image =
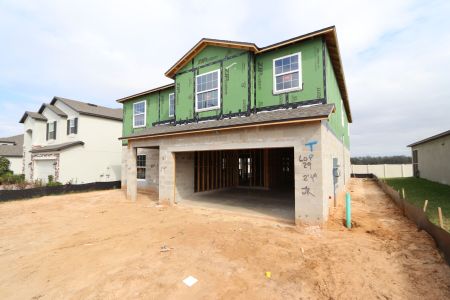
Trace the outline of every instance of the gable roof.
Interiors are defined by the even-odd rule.
[[[19,123],[24,123],[27,117],[30,117],[36,120],[41,121],[47,121],[47,118],[41,114],[36,112],[34,112],[26,111],[20,120]]]
[[[450,135],[450,130],[447,130],[447,131],[437,134],[422,140],[418,141],[407,146],[408,147],[412,147],[417,145],[426,143],[430,141],[432,141],[440,138],[443,137]]]
[[[40,147],[32,148],[34,149],[30,150],[31,153],[35,153],[52,152],[64,150],[78,145],[82,145],[86,144],[82,141],[76,141],[72,142],[68,142],[59,144],[51,145]]]
[[[0,156],[9,157],[23,157],[23,142],[24,136],[22,133],[21,135],[17,135],[3,138],[0,138],[0,143],[12,143],[12,145],[0,145]]]
[[[92,116],[109,119],[113,120],[122,121],[123,117],[123,110],[119,108],[115,109],[97,105],[96,104],[88,103],[70,99],[55,96],[52,100],[50,104],[53,105],[58,101],[60,101],[72,109],[80,114]]]
[[[276,125],[281,125],[291,123],[309,122],[327,119],[335,108],[334,104],[321,104],[317,105],[272,111],[260,112],[246,116],[200,122],[173,126],[172,124],[154,126],[121,138],[119,139],[133,139],[157,137],[175,135],[188,134],[212,131],[221,130],[238,129],[248,127]]]
[[[158,87],[142,92],[132,95],[116,100],[116,102],[122,103],[128,100],[142,96],[147,95],[151,93],[167,89],[171,88],[175,86],[175,83],[172,83]]]
[[[42,104],[38,112],[40,114],[42,114],[45,109],[46,108],[47,108],[59,116],[66,118],[67,118],[67,114],[66,114],[59,108],[53,105],[44,103],[45,104]]]
[[[245,49],[256,54],[270,51],[296,43],[305,40],[315,37],[321,36],[325,39],[330,57],[338,84],[339,89],[345,106],[349,122],[352,122],[351,110],[349,105],[348,96],[340,54],[335,25],[283,41],[260,48],[253,43],[203,38],[170,68],[165,74],[168,77],[173,79],[176,73],[182,68],[194,57],[202,50],[209,45],[231,48]]]

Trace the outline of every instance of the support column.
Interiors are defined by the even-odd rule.
[[[137,148],[133,147],[130,143],[128,146],[127,165],[127,198],[133,201],[137,201],[137,168],[136,164],[137,158]]]
[[[159,156],[159,169],[160,167],[159,175],[159,202],[162,204],[173,205],[175,200],[174,198],[175,176],[175,155],[164,147],[160,147]]]
[[[295,220],[296,224],[320,224],[327,220],[328,212],[328,199],[324,196],[322,184],[323,184],[322,163],[320,136],[316,138],[312,138],[303,145],[298,145],[294,147],[294,159],[295,181]]]

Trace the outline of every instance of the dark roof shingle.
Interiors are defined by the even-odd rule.
[[[23,140],[24,136],[23,134],[21,135],[12,136],[10,137],[0,138],[0,144],[3,143],[7,143],[9,144],[7,145],[0,145],[0,156],[11,157],[23,157]]]
[[[230,127],[237,128],[248,125],[262,125],[268,123],[272,123],[299,120],[315,120],[328,118],[331,113],[334,109],[334,104],[322,104],[305,107],[302,107],[272,111],[261,112],[248,116],[217,120],[206,121],[195,123],[191,123],[183,125],[176,125],[176,126],[168,124],[155,126],[150,128],[146,128],[141,131],[135,133],[121,138],[119,139],[131,139],[139,137],[148,137],[173,134],[177,133],[188,133],[194,131],[201,131],[213,129],[220,129]]]
[[[119,108],[115,109],[97,105],[95,104],[87,103],[75,100],[59,97],[54,97],[50,104],[54,105],[56,101],[60,101],[79,113],[83,115],[87,115],[115,120],[122,121],[123,117],[123,110]]]
[[[440,133],[436,135],[434,135],[425,139],[418,141],[407,146],[407,147],[411,147],[428,142],[434,140],[438,139],[439,138],[444,137],[448,135],[450,135],[450,130],[447,130],[447,131]]]
[[[84,142],[80,141],[76,141],[72,142],[68,142],[59,144],[51,145],[40,147],[35,148],[30,151],[31,153],[35,153],[50,152],[59,151],[73,147],[77,145],[84,145]]]
[[[47,118],[41,114],[36,112],[34,112],[26,111],[20,120],[19,123],[24,123],[27,117],[30,117],[36,120],[43,121],[47,121]]]

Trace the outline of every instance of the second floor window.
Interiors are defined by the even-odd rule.
[[[146,122],[146,103],[145,101],[141,101],[133,104],[133,127],[136,128],[140,127],[144,127]]]
[[[278,58],[273,60],[273,71],[274,93],[279,93],[292,91],[301,89],[300,85],[302,80],[301,71],[301,53],[297,53],[295,54],[286,56]]]
[[[220,70],[216,70],[214,71],[196,76],[196,111],[202,111],[219,108],[220,106],[220,86],[219,82],[220,74]]]
[[[49,123],[47,123],[47,140],[55,140],[56,138],[56,121]]]
[[[170,93],[172,94],[169,94],[169,117],[173,117],[174,116],[175,108],[175,97],[174,93]]]
[[[78,118],[73,118],[75,119],[71,119],[67,120],[67,135],[73,134],[77,134],[78,122]]]

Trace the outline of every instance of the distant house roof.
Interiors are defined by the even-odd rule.
[[[128,100],[136,98],[142,96],[147,95],[151,93],[163,90],[174,87],[175,85],[176,84],[172,83],[170,84],[169,84],[158,87],[142,92],[135,94],[116,100],[117,102],[122,103]]]
[[[50,104],[53,105],[58,101],[60,101],[72,109],[79,113],[83,115],[87,115],[92,116],[109,119],[113,120],[122,121],[123,117],[123,110],[119,108],[115,109],[116,108],[110,108],[93,104],[65,98],[59,97],[54,97]]]
[[[175,126],[171,124],[154,126],[121,138],[119,139],[137,139],[142,138],[186,134],[218,130],[231,129],[236,129],[244,127],[275,125],[279,125],[289,123],[298,123],[303,122],[316,121],[328,118],[334,109],[334,104],[321,104],[311,106],[256,113],[249,116],[237,117],[210,121],[206,121]]]
[[[0,156],[9,157],[23,157],[23,141],[24,135],[22,134],[23,135],[18,135],[2,138],[0,138],[0,144],[4,143],[8,143],[8,145],[0,145]]]
[[[65,113],[59,108],[53,105],[44,103],[44,105],[43,103],[38,111],[39,114],[42,114],[45,108],[47,108],[59,116],[67,118],[67,114]]]
[[[34,149],[30,150],[31,153],[35,153],[52,152],[64,150],[78,145],[84,145],[84,142],[82,141],[75,141],[73,142],[69,142],[58,144],[40,147],[32,148]]]
[[[427,142],[435,140],[440,138],[443,137],[450,135],[450,130],[448,130],[446,131],[433,136],[427,138],[416,142],[409,145],[408,146],[408,147],[412,147],[417,145],[427,143]]]
[[[47,118],[41,114],[36,112],[34,112],[26,111],[20,120],[19,123],[24,123],[27,117],[30,117],[36,120],[41,121],[47,121]]]

